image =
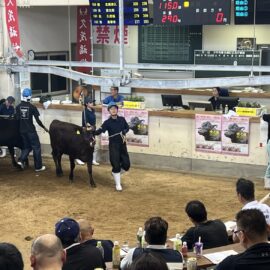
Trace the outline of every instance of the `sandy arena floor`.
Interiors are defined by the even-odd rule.
[[[189,200],[198,199],[204,202],[208,210],[209,218],[219,218],[225,221],[232,219],[241,206],[237,199],[235,192],[235,179],[214,177],[162,171],[144,170],[137,168],[132,168],[127,174],[122,177],[124,191],[120,193],[114,191],[113,179],[110,173],[111,168],[105,164],[94,168],[93,174],[97,185],[97,189],[89,188],[86,166],[76,166],[75,173],[75,182],[71,185],[68,180],[69,165],[68,161],[63,161],[64,177],[56,178],[54,165],[51,159],[45,159],[46,171],[36,174],[31,167],[24,171],[19,171],[11,166],[9,158],[1,158],[0,163],[0,193],[1,215],[0,224],[1,234],[0,241],[13,242],[23,253],[26,270],[30,269],[29,262],[29,256],[31,243],[30,239],[46,233],[53,233],[55,221],[63,217],[68,216],[76,219],[81,218],[88,218],[94,226],[96,238],[118,240],[122,243],[127,240],[133,246],[136,242],[136,233],[139,226],[143,226],[145,220],[152,216],[161,216],[169,222],[169,235],[173,236],[178,232],[182,232],[191,225],[184,212],[184,207]],[[263,180],[256,180],[256,194],[259,199],[268,193],[263,190]]]

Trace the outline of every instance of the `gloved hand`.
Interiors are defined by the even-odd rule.
[[[49,133],[49,130],[45,127],[44,126],[44,131],[48,133]]]

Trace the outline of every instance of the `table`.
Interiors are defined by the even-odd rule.
[[[239,253],[243,252],[245,249],[238,243],[234,244],[232,244],[215,248],[207,249],[203,250],[203,253],[206,254],[217,252],[225,251],[229,250],[233,250]],[[203,256],[201,257],[197,257],[197,265],[198,269],[202,268],[206,268],[214,265],[212,262]],[[192,252],[188,252],[188,256],[185,260],[192,257],[196,257],[196,255]],[[186,269],[186,267],[183,268]]]

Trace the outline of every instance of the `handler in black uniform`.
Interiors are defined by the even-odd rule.
[[[94,104],[95,100],[92,100],[92,98],[88,96],[84,98],[84,104],[85,108],[83,112],[82,113],[82,125],[83,127],[87,127],[87,125],[94,126],[96,129],[96,116],[94,108]],[[97,154],[98,148],[96,144],[94,150],[93,155],[93,159],[92,164],[97,166],[101,165],[97,162]]]
[[[114,102],[108,103],[108,110],[111,115],[94,134],[99,135],[104,132],[108,131],[109,135],[109,146],[110,160],[112,167],[112,173],[115,183],[117,191],[122,191],[121,180],[121,176],[120,172],[128,171],[130,167],[130,163],[129,156],[127,151],[125,134],[129,131],[129,127],[124,117],[118,116],[118,105]]]
[[[33,122],[33,115],[37,123],[41,127],[47,132],[49,132],[47,128],[43,124],[39,118],[39,112],[35,106],[30,103],[32,92],[30,88],[25,88],[22,93],[23,99],[20,104],[16,108],[16,116],[20,123],[20,133],[22,137],[23,141],[23,148],[19,160],[18,164],[24,169],[24,164],[30,152],[33,150],[34,162],[35,170],[36,172],[43,171],[47,168],[42,165],[41,148],[40,141]]]

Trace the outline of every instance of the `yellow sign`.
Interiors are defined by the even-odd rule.
[[[258,116],[260,114],[261,108],[256,108],[240,107],[236,107],[236,113],[240,116]]]
[[[123,108],[138,109],[144,109],[145,107],[145,103],[143,102],[127,101],[124,101],[124,105]]]

